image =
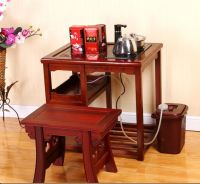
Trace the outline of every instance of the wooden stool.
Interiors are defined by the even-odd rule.
[[[121,110],[108,109],[104,108],[81,107],[75,106],[71,106],[52,104],[45,104],[25,118],[21,123],[25,125],[26,132],[28,133],[29,137],[35,139],[36,145],[36,159],[35,172],[33,182],[38,183],[44,182],[45,178],[45,174],[46,170],[52,163],[56,165],[63,165],[64,161],[65,147],[65,136],[76,136],[78,140],[82,145],[83,158],[86,178],[87,182],[98,182],[97,175],[98,171],[105,165],[106,170],[110,172],[117,172],[117,170],[110,145],[109,138],[109,131],[114,127]]]

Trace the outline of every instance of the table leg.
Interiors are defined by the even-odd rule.
[[[80,85],[81,91],[81,100],[83,105],[87,106],[88,104],[87,88],[87,77],[85,71],[81,71],[80,74],[80,83],[81,87]]]
[[[92,158],[92,148],[91,133],[89,132],[83,132],[82,137],[82,146],[83,156],[85,172],[87,182],[92,183],[97,183],[98,181],[95,170]]]
[[[142,88],[142,73],[140,69],[137,69],[135,77],[136,95],[136,111],[137,129],[137,156],[140,161],[144,160],[144,133],[143,116],[143,105]]]
[[[108,133],[104,138],[105,150],[108,151],[109,155],[108,153],[108,157],[107,161],[108,160],[106,164],[105,165],[106,171],[111,172],[115,172],[115,173],[117,172],[117,168],[115,163],[114,158],[111,147],[110,142],[110,137]]]
[[[48,64],[44,64],[43,67],[44,75],[45,89],[46,102],[49,103],[51,99],[51,94],[50,94],[52,90],[52,84],[51,77],[51,73],[49,69],[49,65]]]
[[[155,93],[156,99],[156,107],[158,107],[158,105],[162,103],[162,92],[161,87],[162,89],[161,74],[161,51],[159,51],[156,59],[155,60],[155,89],[156,95]]]
[[[109,72],[105,72],[105,74],[107,77],[106,93],[106,102],[107,108],[112,108],[112,96],[111,81],[111,73]]]
[[[64,162],[65,150],[65,137],[63,136],[59,136],[58,139],[59,152],[58,157],[53,164],[59,166],[63,166]]]
[[[39,127],[35,127],[35,135],[36,151],[36,156],[35,171],[34,176],[33,183],[43,183],[45,179],[46,168],[45,167],[45,145],[43,132],[43,128]]]

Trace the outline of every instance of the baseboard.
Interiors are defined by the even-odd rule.
[[[186,116],[186,130],[196,131],[200,131],[200,116]]]
[[[12,109],[7,106],[5,106],[4,117],[17,117],[16,112],[15,114],[15,110],[18,114],[20,118],[24,118],[38,108],[38,106],[26,106],[12,105],[12,108],[14,109]],[[0,117],[4,116],[3,115],[2,108],[0,112]]]
[[[200,131],[200,116],[188,116],[187,114],[186,119],[186,130],[196,131]],[[20,118],[24,118],[25,117],[38,108],[38,106],[26,106],[12,105],[12,106],[18,114]],[[127,112],[123,112],[121,116],[123,122],[131,123],[136,122],[136,113]],[[151,118],[151,114],[149,113],[144,113],[144,120],[145,124],[151,124],[155,122],[155,120]],[[6,107],[4,108],[9,110],[10,111],[5,111],[4,116],[6,117],[17,117],[15,112],[11,109]],[[2,111],[0,111],[0,117],[2,117],[3,115]]]

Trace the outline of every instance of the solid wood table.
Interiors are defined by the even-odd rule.
[[[136,121],[134,132],[136,129],[136,137],[137,143],[136,147],[131,144],[120,147],[120,139],[115,147],[114,145],[113,148],[116,152],[126,154],[130,153],[139,160],[144,160],[144,153],[146,148],[144,144],[144,131],[143,108],[142,73],[148,65],[155,61],[155,106],[159,105],[161,102],[161,49],[163,45],[160,43],[154,43],[146,44],[143,52],[139,53],[136,57],[127,59],[128,58],[116,58],[112,53],[113,43],[108,43],[107,48],[107,52],[94,57],[76,56],[71,55],[71,48],[70,43],[64,46],[41,59],[44,69],[44,76],[46,100],[47,103],[55,103],[79,105],[88,105],[104,91],[106,91],[106,103],[108,108],[112,108],[111,83],[111,79],[110,77],[112,72],[117,73],[124,73],[136,76],[135,77],[136,111]],[[72,75],[69,79],[65,81],[59,86],[53,89],[52,84],[52,72],[59,70],[72,71]],[[105,77],[103,77],[94,84],[94,86],[89,85],[90,81],[94,81],[100,77],[91,74],[95,72],[105,72]],[[128,126],[129,130],[133,131],[131,126],[130,130]],[[130,151],[135,148],[137,150]],[[123,139],[125,138],[122,134]]]
[[[110,172],[117,172],[117,169],[114,160],[111,148],[110,149],[109,134],[110,130],[115,126],[117,119],[121,112],[121,110],[115,109],[102,108],[86,107],[81,107],[65,105],[55,104],[44,104],[39,108],[21,121],[24,125],[27,132],[31,138],[35,139],[36,145],[36,159],[35,172],[33,182],[36,183],[43,183],[45,179],[45,173],[47,168],[53,163],[56,165],[63,165],[65,152],[65,136],[76,136],[82,146],[84,165],[87,182],[91,182],[94,183],[98,182],[97,175],[98,171],[105,165],[106,170]]]

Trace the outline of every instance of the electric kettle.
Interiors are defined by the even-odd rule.
[[[126,25],[119,24],[115,24],[117,25],[114,25],[115,33],[115,43],[113,49],[113,54],[118,57],[127,57],[133,55],[136,51],[137,53],[137,48],[135,40],[133,37],[127,37],[126,35],[122,37],[121,29],[122,27],[126,28]]]
[[[126,57],[132,55],[134,53],[133,49],[133,45],[131,39],[125,36],[123,37],[119,37],[117,41],[114,46],[113,50],[113,54],[116,56],[121,57]]]

